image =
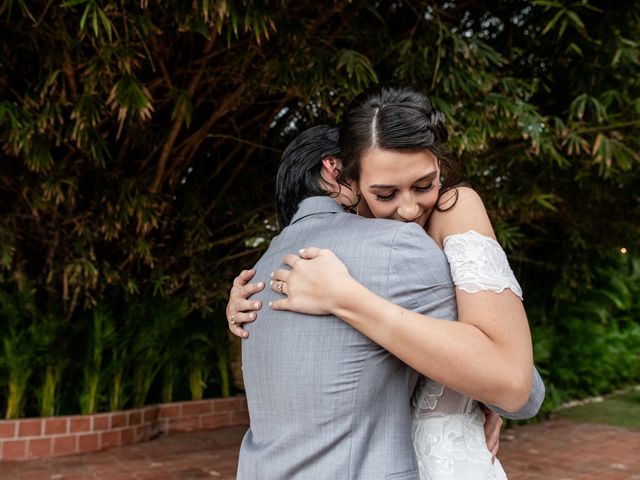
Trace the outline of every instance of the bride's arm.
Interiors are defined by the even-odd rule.
[[[497,292],[508,287],[517,294],[518,301],[511,296],[511,300],[516,303],[522,299],[522,292],[509,267],[506,257],[495,240],[495,235],[483,204],[476,192],[471,189],[463,187],[444,196],[445,209],[447,201],[459,200],[448,209],[434,212],[427,227],[428,234],[443,248],[446,237],[453,235],[444,249],[453,270],[457,270],[454,276],[454,282],[460,285],[456,290],[457,303],[474,301],[475,292],[481,289],[492,289]],[[516,412],[507,412],[493,405],[489,406],[496,412],[511,419],[519,419],[530,418],[537,414],[542,404],[545,394],[544,382],[534,366],[532,373],[532,388],[526,404]],[[477,263],[469,258],[469,252],[483,247],[493,258],[492,264],[485,269],[482,259]],[[468,231],[467,226],[470,219],[485,237],[492,239],[492,241]],[[458,320],[473,322],[473,318],[468,318],[462,313]],[[522,322],[522,318],[517,318],[516,322]]]
[[[429,235],[444,249],[450,263],[456,287],[456,300],[458,308],[458,321],[475,325],[484,331],[484,327],[494,314],[496,321],[512,324],[513,331],[509,338],[515,349],[521,349],[521,355],[532,359],[531,341],[527,318],[522,302],[522,292],[509,267],[505,256],[495,239],[495,234],[481,198],[473,189],[461,187],[444,195],[442,201],[444,210],[437,210],[431,215],[427,228]],[[493,407],[497,411],[512,418],[528,418],[536,414],[542,403],[545,391],[543,382],[536,369],[532,367],[532,388],[527,402],[517,413],[515,417],[500,409]],[[483,266],[484,261],[472,260],[474,249],[493,256],[492,265]],[[491,266],[502,265],[495,259],[499,256],[503,256],[505,271],[491,272]],[[494,295],[494,291],[499,297],[501,303],[491,306],[484,297],[489,297],[488,302]],[[484,319],[479,310],[487,313]],[[473,245],[464,248],[467,241]],[[447,236],[449,245],[445,247]],[[471,230],[480,235],[475,235]]]
[[[488,291],[476,293],[456,292],[460,322],[445,321],[416,313],[396,305],[372,293],[350,276],[346,268],[330,251],[311,248],[303,253],[303,257],[313,260],[303,261],[297,256],[288,256],[284,262],[294,267],[292,272],[276,271],[275,281],[285,280],[287,298],[273,303],[272,308],[289,309],[305,313],[334,314],[423,374],[457,391],[510,412],[519,410],[528,400],[531,392],[533,367],[531,341],[526,316],[520,299],[510,290],[497,293]],[[464,209],[454,207],[447,214],[451,219],[456,214],[456,220],[464,224],[464,232],[471,229],[481,232],[492,232],[484,208],[471,208],[473,202],[460,198],[459,203]],[[456,233],[444,227],[440,231],[447,234]]]

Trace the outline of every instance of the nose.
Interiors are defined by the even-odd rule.
[[[418,204],[412,199],[406,199],[400,205],[397,210],[398,215],[403,221],[410,222],[414,221],[419,218],[421,214],[421,210]]]

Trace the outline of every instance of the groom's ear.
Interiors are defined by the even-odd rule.
[[[322,159],[322,167],[321,169],[323,178],[327,181],[332,183],[336,182],[337,177],[341,174],[342,170],[342,164],[340,160],[333,156],[329,156]]]

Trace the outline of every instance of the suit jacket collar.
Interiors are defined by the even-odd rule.
[[[334,199],[327,196],[317,196],[304,199],[299,205],[299,207],[291,221],[290,224],[293,224],[302,219],[311,215],[326,213],[344,213],[345,211],[342,205]]]

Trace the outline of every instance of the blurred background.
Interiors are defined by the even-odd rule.
[[[482,195],[499,238],[522,285],[534,339],[535,360],[547,384],[544,414],[566,402],[640,383],[640,178],[640,2],[626,2],[623,8],[602,0],[404,1],[194,1],[2,0],[0,9],[0,415],[11,418],[114,411],[153,403],[234,395],[242,389],[238,359],[238,342],[228,336],[224,308],[233,277],[256,261],[279,229],[275,220],[274,181],[282,149],[302,130],[317,123],[339,122],[341,109],[365,87],[378,82],[402,82],[424,88],[447,117],[451,147],[461,162],[464,176]]]

